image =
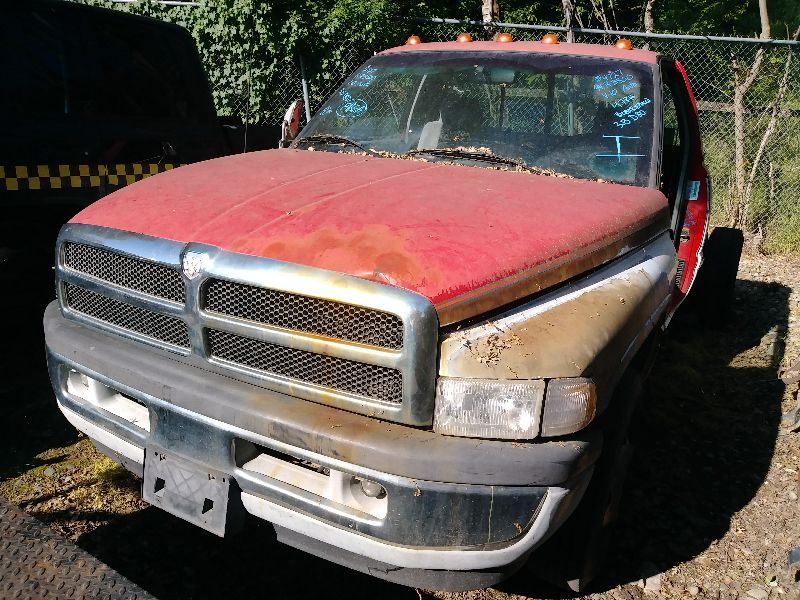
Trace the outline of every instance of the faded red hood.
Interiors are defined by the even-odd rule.
[[[315,151],[273,150],[229,157],[193,164],[155,176],[111,194],[78,214],[71,222],[99,225],[184,242],[201,242],[233,251],[337,271],[418,292],[434,302],[443,322],[452,322],[515,299],[591,267],[667,227],[667,201],[657,190],[463,166]]]

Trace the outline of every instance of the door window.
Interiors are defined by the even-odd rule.
[[[686,169],[688,162],[688,130],[686,118],[686,107],[684,91],[680,86],[680,80],[673,66],[665,63],[662,67],[662,94],[663,102],[661,175],[660,184],[661,189],[668,199],[673,213],[682,212],[682,192],[685,186],[686,175]],[[678,218],[673,218],[673,225],[678,222]]]

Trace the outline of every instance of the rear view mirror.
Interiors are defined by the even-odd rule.
[[[491,82],[495,84],[513,84],[516,76],[516,72],[513,68],[495,67],[489,71]]]
[[[281,136],[280,147],[286,147],[294,140],[298,133],[300,128],[300,122],[304,109],[304,101],[301,99],[295,99],[286,111],[281,128]]]

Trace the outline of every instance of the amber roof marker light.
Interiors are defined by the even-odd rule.
[[[507,43],[513,41],[513,37],[511,33],[507,32],[499,32],[495,37],[495,41],[502,43]]]
[[[456,41],[461,43],[472,42],[472,36],[467,32],[463,32],[458,35]]]
[[[559,40],[557,34],[553,33],[549,33],[544,35],[541,39],[541,43],[548,44],[558,44]]]
[[[412,36],[408,37],[405,43],[407,45],[413,45],[420,44],[421,42],[421,38],[417,35],[410,35]]]
[[[632,43],[630,39],[624,38],[619,38],[614,45],[616,48],[626,50],[632,50]]]

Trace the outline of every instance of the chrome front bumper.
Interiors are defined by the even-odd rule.
[[[232,493],[246,512],[275,524],[276,530],[296,533],[294,538],[314,541],[372,561],[405,569],[468,571],[497,568],[517,562],[539,545],[566,519],[582,496],[600,449],[600,440],[594,433],[569,441],[523,444],[441,436],[430,431],[388,423],[284,395],[197,368],[135,341],[124,340],[63,318],[54,302],[44,314],[50,374],[60,409],[73,425],[131,470],[142,474],[153,453],[163,451],[207,471],[230,476]],[[386,491],[382,498],[359,496],[359,480],[377,483]]]

